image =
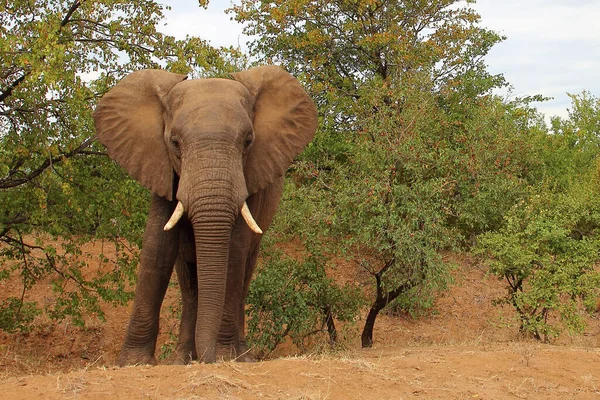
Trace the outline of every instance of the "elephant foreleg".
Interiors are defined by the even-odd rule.
[[[232,234],[230,246],[226,303],[219,338],[219,342],[222,348],[228,349],[230,358],[234,358],[238,361],[255,361],[249,353],[245,337],[245,302],[256,263],[262,237],[251,231],[239,216]],[[266,231],[271,224],[283,191],[283,178],[280,178],[268,187],[250,197],[247,201],[249,207],[261,228]]]
[[[176,205],[154,194],[152,201],[144,235],[140,266],[132,314],[122,349],[118,361],[118,365],[149,364],[157,364],[154,354],[159,327],[159,317],[160,309],[171,276],[177,253],[178,245],[178,232],[164,232],[163,228]]]
[[[231,238],[227,275],[226,296],[222,319],[218,337],[218,357],[227,360],[235,360],[240,354],[239,338],[238,311],[239,305],[242,300],[244,273],[243,266],[247,257],[247,248],[252,234],[245,223],[240,217],[237,221],[232,233]]]

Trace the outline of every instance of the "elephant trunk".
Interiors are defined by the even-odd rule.
[[[186,163],[182,162],[182,172],[177,196],[183,204],[193,227],[196,248],[198,287],[198,309],[195,340],[197,354],[199,361],[210,362],[216,361],[216,344],[221,322],[225,300],[230,239],[232,229],[240,209],[247,196],[241,161],[232,160],[231,153],[217,154],[213,151],[209,157],[200,153],[195,159],[191,159],[189,165],[195,166],[193,171],[185,170]]]
[[[192,217],[196,246],[198,290],[198,302],[195,345],[199,361],[214,362],[216,357],[216,342],[220,327],[225,300],[229,244],[234,217],[232,212],[223,210],[218,212],[211,207]]]

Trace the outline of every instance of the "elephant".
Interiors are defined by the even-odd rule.
[[[178,341],[172,362],[182,364],[195,360],[212,364],[222,355],[249,361],[244,331],[245,317],[245,301],[256,261],[263,232],[270,226],[282,195],[284,174],[294,159],[314,137],[318,122],[315,104],[297,79],[279,66],[266,65],[231,74],[228,78],[187,79],[187,76],[156,69],[138,70],[127,75],[100,99],[93,115],[98,140],[106,147],[108,155],[153,194],[143,238],[138,275],[130,321],[117,361],[117,365],[156,364],[155,351],[159,326],[160,309],[174,268],[181,291],[182,309]]]

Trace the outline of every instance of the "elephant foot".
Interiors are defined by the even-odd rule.
[[[256,362],[255,357],[251,356],[246,345],[241,345],[237,346],[232,344],[217,344],[217,358],[224,361],[250,362]]]
[[[191,361],[196,359],[195,352],[194,343],[190,344],[179,344],[172,357],[170,360],[170,364],[175,365],[188,365]]]
[[[145,351],[138,351],[127,349],[122,349],[120,354],[117,360],[117,366],[122,367],[133,365],[157,365],[157,361],[153,354],[149,354]]]
[[[201,347],[196,344],[197,361],[201,363],[211,364],[217,362],[217,347],[214,343],[206,347]]]
[[[239,346],[239,355],[236,359],[237,361],[242,362],[255,362],[257,361],[255,357],[251,354],[250,350],[246,344],[245,342],[241,342]]]
[[[176,356],[174,356],[170,359],[169,364],[174,365],[186,365],[190,363],[192,359],[190,358],[192,357],[188,357],[177,354],[174,355]]]
[[[252,363],[258,361],[253,356],[248,353],[243,353],[235,359],[236,361],[241,362]]]

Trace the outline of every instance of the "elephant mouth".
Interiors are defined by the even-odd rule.
[[[254,232],[258,234],[262,234],[263,232],[256,222],[251,213],[248,206],[245,200],[241,209],[241,214],[249,228]],[[182,202],[179,201],[172,215],[164,227],[164,231],[168,231],[174,227],[183,215],[185,210]]]

